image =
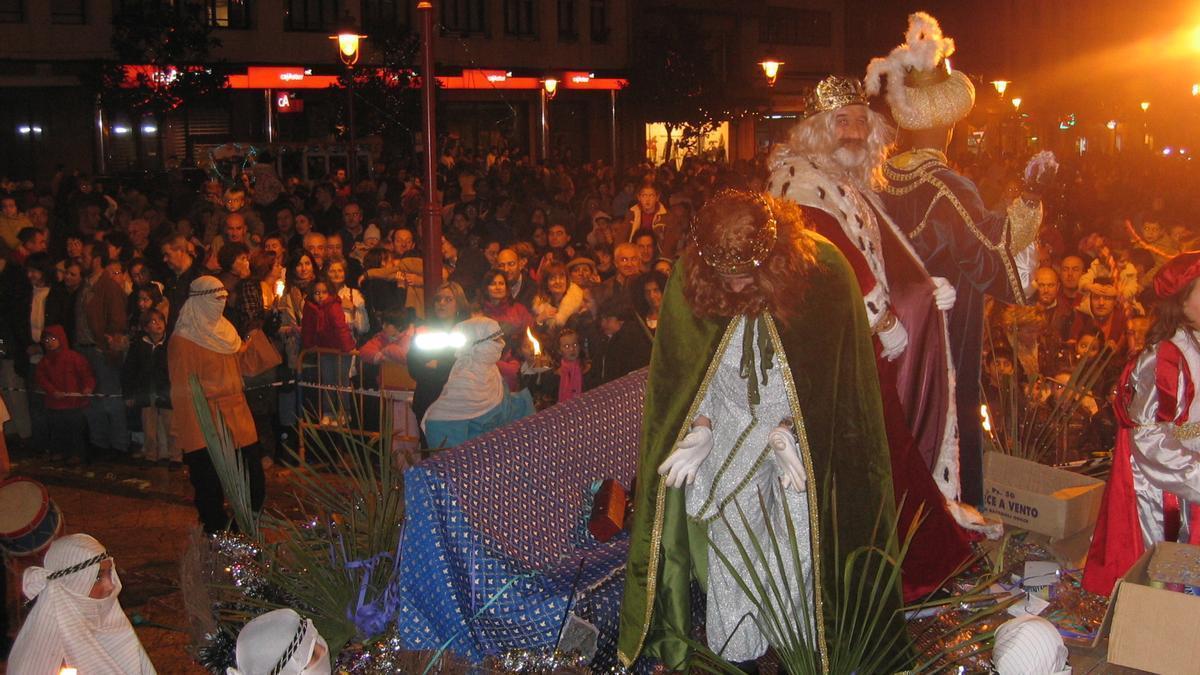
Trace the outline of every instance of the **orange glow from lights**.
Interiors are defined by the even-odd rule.
[[[768,82],[768,86],[774,86],[778,76],[779,69],[783,62],[772,59],[768,59],[760,62],[760,65]]]

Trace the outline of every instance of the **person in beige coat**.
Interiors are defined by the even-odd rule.
[[[252,415],[244,395],[243,376],[257,375],[281,363],[279,356],[263,333],[255,329],[244,342],[223,314],[228,293],[217,278],[203,275],[191,283],[189,296],[182,309],[175,330],[168,343],[168,363],[173,411],[172,429],[189,470],[189,477],[194,490],[194,502],[206,532],[215,532],[225,527],[229,520],[224,509],[224,493],[208,451],[208,444],[201,429],[190,383],[193,377],[197,378],[215,420],[219,415],[240,453],[249,473],[252,509],[256,512],[261,509],[265,496],[265,481],[260,456],[261,452]]]

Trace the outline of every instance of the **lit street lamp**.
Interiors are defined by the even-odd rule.
[[[356,23],[348,10],[342,18],[337,34],[328,37],[337,43],[339,57],[347,69],[348,127],[348,140],[347,144],[348,154],[347,177],[353,191],[356,163],[354,100],[353,88],[354,74],[354,67],[360,57],[360,42],[368,36],[359,34]]]
[[[1016,111],[1020,112],[1019,111],[1023,101],[1023,99],[1019,97],[1015,97],[1011,99],[1011,103]]]
[[[1152,149],[1153,143],[1151,136],[1149,133],[1148,122],[1148,110],[1150,106],[1150,102],[1145,100],[1140,102],[1140,107],[1144,114],[1142,118],[1143,132],[1143,142],[1147,149]]]
[[[999,95],[1003,98],[1010,82],[1006,80],[997,80],[990,82],[994,87]]]
[[[548,77],[542,80],[542,87],[540,90],[540,109],[541,137],[540,141],[542,160],[544,161],[548,160],[549,144],[549,119],[548,102],[556,96],[559,82],[556,78]]]
[[[773,87],[777,80],[779,69],[785,63],[772,58],[768,58],[759,63],[767,80],[769,87]]]

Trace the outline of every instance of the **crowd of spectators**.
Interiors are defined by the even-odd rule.
[[[1014,429],[1034,428],[1057,414],[1059,435],[1051,462],[1080,461],[1112,448],[1116,422],[1110,405],[1122,370],[1144,347],[1153,319],[1155,273],[1173,254],[1197,248],[1195,213],[1200,213],[1195,188],[1198,171],[1189,159],[1137,156],[1086,155],[1065,160],[1058,190],[1046,200],[1046,220],[1039,241],[1040,264],[1034,274],[1028,307],[1016,307],[995,303],[990,307],[985,342],[985,396],[995,433],[1002,436]],[[998,209],[1016,185],[1016,166],[984,160],[964,167],[975,179],[986,202]],[[1061,405],[1064,394],[1078,399],[1078,405]],[[1015,425],[1003,416],[1019,416]]]
[[[291,384],[299,377],[341,386],[355,382],[416,387],[412,408],[418,421],[441,392],[454,360],[453,348],[416,348],[413,337],[420,332],[444,332],[474,315],[498,321],[505,341],[498,367],[509,390],[528,389],[539,409],[566,400],[648,364],[665,287],[695,211],[721,186],[763,187],[763,160],[728,165],[689,159],[680,166],[638,164],[620,172],[602,162],[538,164],[502,153],[452,150],[439,161],[442,241],[421,240],[422,180],[405,165],[379,163],[352,186],[343,171],[316,183],[276,175],[268,163],[245,169],[254,180],[188,182],[176,171],[152,181],[96,179],[60,170],[47,185],[3,183],[0,195],[0,386],[13,418],[6,430],[28,447],[80,463],[107,454],[175,464],[180,458],[170,436],[170,402],[165,347],[193,279],[211,273],[230,291],[225,314],[242,335],[262,327],[284,358],[278,371],[247,380],[247,394],[267,456],[283,457],[276,442],[294,443],[296,423],[306,413],[331,426],[349,421],[332,412],[345,402],[331,396],[316,407]],[[1067,383],[1083,357],[1110,354],[1080,416],[1102,418],[1120,369],[1145,343],[1153,273],[1171,254],[1194,246],[1195,170],[1185,158],[1138,159],[1092,154],[1064,160],[1060,191],[1047,200],[1039,267],[1028,308],[995,306],[990,310],[984,388],[995,396],[1009,373],[1033,400],[1052,400],[1050,383]],[[959,162],[997,209],[1018,186],[1018,162],[983,157]],[[445,279],[436,289],[428,316],[421,257],[432,246],[442,257]],[[307,366],[301,355],[314,348],[327,355]],[[1103,432],[1095,432],[1093,449],[1108,443]],[[382,371],[399,366],[406,375],[395,379]]]
[[[378,164],[352,186],[343,171],[311,184],[292,177],[278,178],[269,164],[244,169],[254,180],[189,184],[178,171],[150,180],[117,180],[59,171],[46,186],[5,182],[0,197],[0,339],[4,343],[0,387],[13,416],[7,431],[30,449],[73,464],[108,456],[179,465],[180,455],[169,434],[171,408],[165,348],[194,278],[215,275],[230,293],[224,313],[242,336],[262,327],[285,361],[277,371],[246,380],[246,390],[266,455],[283,458],[278,441],[294,446],[297,422],[305,416],[327,426],[359,422],[340,413],[347,401],[339,395],[308,396],[293,382],[319,380],[322,385],[415,386],[413,410],[418,420],[441,392],[454,361],[453,348],[416,348],[413,337],[424,331],[445,332],[474,315],[498,321],[505,341],[498,367],[509,390],[528,389],[539,409],[572,398],[648,364],[665,284],[694,211],[720,184],[753,182],[762,165],[689,162],[679,169],[641,164],[620,173],[603,163],[539,165],[505,155],[453,151],[440,158],[442,240],[423,241],[420,228],[421,180],[405,167]],[[442,256],[445,280],[434,289],[428,316],[421,257],[431,247]]]

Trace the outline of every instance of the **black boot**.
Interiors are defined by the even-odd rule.
[[[759,668],[756,660],[746,660],[748,661],[733,662],[733,665],[742,672],[751,675],[758,675],[759,671]]]

